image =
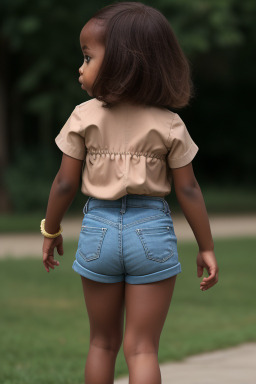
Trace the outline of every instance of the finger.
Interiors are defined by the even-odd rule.
[[[203,267],[199,266],[197,266],[197,276],[200,277],[203,275]]]
[[[200,288],[201,289],[207,289],[213,285],[215,285],[217,282],[218,281],[214,279],[214,281],[213,279],[210,283],[206,283],[206,284],[201,283]]]
[[[201,282],[201,283],[203,287],[207,287],[208,286],[216,281],[216,278],[215,277],[209,281],[205,282]]]
[[[48,253],[44,252],[43,253],[43,262],[45,262],[49,256]]]
[[[48,250],[43,250],[43,260],[45,261],[49,258],[54,258],[54,251],[50,249],[46,249]]]
[[[53,270],[55,265],[53,262],[53,261],[48,259],[47,261],[49,268],[50,266]]]
[[[199,289],[202,289],[204,291],[209,289],[214,286],[217,282],[218,281],[215,281],[210,284],[208,284],[208,285],[201,288]]]
[[[63,255],[64,254],[63,245],[64,244],[60,244],[57,246],[57,250],[59,255]]]
[[[216,275],[213,280],[206,282],[202,281],[200,284],[200,288],[201,287],[203,288],[208,287],[217,283],[218,282],[218,278]]]
[[[47,264],[50,262],[51,264],[51,260],[49,255],[43,257],[43,262]]]
[[[48,273],[49,271],[49,269],[46,262],[43,262],[45,268]]]
[[[207,273],[210,273],[208,277],[204,277],[203,280],[205,282],[211,281],[211,280],[215,278],[216,274],[216,270],[213,270]]]
[[[49,262],[53,265],[59,265],[59,261],[56,260],[51,257],[48,258],[48,262]]]

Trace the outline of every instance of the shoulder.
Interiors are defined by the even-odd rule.
[[[174,125],[178,124],[176,123],[183,124],[183,122],[178,113],[172,111],[166,108],[162,107],[156,107],[152,106],[150,107],[149,108],[150,114],[154,120],[156,120],[160,123],[161,123],[166,127],[170,129],[172,129]]]
[[[102,106],[102,102],[98,100],[95,98],[89,100],[77,105],[76,108],[78,108],[80,112],[81,113],[86,112],[84,111],[89,112],[90,110],[101,109],[103,110],[104,108]]]

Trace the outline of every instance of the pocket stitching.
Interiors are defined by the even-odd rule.
[[[86,227],[92,229],[97,229],[101,230],[101,238],[100,238],[98,247],[94,255],[90,257],[85,256],[81,250],[81,247],[79,247],[78,251],[80,255],[84,260],[89,262],[90,261],[97,259],[100,257],[100,253],[104,238],[106,234],[107,230],[107,228],[95,227],[91,227],[83,226],[81,227]]]
[[[87,211],[89,212],[84,215],[83,222],[85,219],[87,215],[89,219],[90,218],[91,218],[99,222],[101,222],[105,224],[111,225],[113,227],[118,227],[118,223],[117,225],[116,223],[104,218],[100,216],[93,215],[92,213],[88,213],[91,211]]]
[[[146,243],[143,238],[142,229],[136,229],[136,232],[141,242],[145,252],[146,257],[151,260],[158,262],[164,262],[171,258],[174,254],[172,247],[170,251],[170,255],[167,256],[161,259],[159,258],[155,258],[150,251],[147,246]],[[158,233],[160,232],[155,232]],[[161,233],[163,233],[162,231]],[[144,231],[144,228],[143,229]]]
[[[100,233],[102,231],[100,230],[105,230],[108,228],[100,227],[93,227],[85,225],[82,225],[81,228],[86,228],[84,229],[88,228],[90,231],[90,229],[94,229],[99,230]]]
[[[145,235],[149,234],[153,233],[152,232],[157,234],[158,233],[165,233],[170,231],[170,227],[165,225],[166,226],[158,226],[157,228],[151,227],[139,229],[136,229],[137,232],[141,232],[142,234],[144,233]],[[148,234],[147,232],[148,230]]]

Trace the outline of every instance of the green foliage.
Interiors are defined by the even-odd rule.
[[[76,105],[88,99],[87,94],[82,90],[78,81],[78,69],[82,63],[82,57],[79,40],[80,30],[96,11],[107,4],[102,0],[91,2],[79,0],[64,0],[60,2],[56,0],[1,0],[0,5],[0,41],[5,61],[3,77],[5,85],[8,110],[8,122],[7,133],[11,165],[6,177],[8,188],[16,209],[20,211],[37,206],[41,198],[41,205],[45,203],[51,180],[54,174],[51,170],[57,171],[56,161],[56,149],[53,139]],[[180,113],[200,150],[194,162],[199,179],[212,184],[239,183],[255,186],[256,161],[254,146],[256,140],[254,104],[254,98],[256,83],[254,64],[256,58],[254,49],[256,34],[256,2],[249,0],[151,0],[142,2],[157,8],[167,17],[179,41],[190,61],[195,89],[195,96],[190,106]],[[44,173],[37,174],[32,164],[28,164],[34,155],[29,146],[39,147],[48,143],[50,155],[41,165]],[[22,152],[19,157],[15,155],[16,131],[21,139]],[[39,159],[35,150],[35,162]],[[45,157],[45,148],[40,151]],[[48,176],[45,167],[50,170]],[[24,201],[19,200],[22,194]]]
[[[46,207],[51,185],[58,169],[55,153],[48,148],[38,147],[40,148],[30,148],[29,150],[25,150],[22,148],[18,149],[14,157],[14,162],[6,169],[4,176],[4,182],[7,188],[15,211],[22,213],[40,209],[42,206]]]
[[[157,4],[168,18],[175,31],[180,38],[182,46],[188,55],[194,55],[200,53],[204,53],[215,48],[223,48],[241,45],[245,39],[245,34],[239,29],[240,19],[240,14],[238,8],[242,8],[247,15],[252,11],[246,7],[247,0],[244,5],[240,7],[238,0],[216,0],[212,1],[198,0],[191,1],[185,0],[160,0]]]
[[[74,99],[79,98],[81,91],[78,86],[78,69],[82,62],[82,56],[79,43],[79,36],[81,28],[88,20],[93,12],[97,10],[97,1],[93,6],[81,0],[75,0],[71,3],[67,0],[60,2],[55,0],[51,1],[46,0],[33,2],[24,0],[3,1],[0,6],[0,19],[1,25],[0,34],[8,48],[10,55],[17,58],[19,65],[15,65],[17,79],[15,91],[26,96],[26,111],[40,115],[56,107],[55,114],[60,120],[66,117],[65,111],[72,109]],[[101,6],[105,5],[102,0]]]
[[[39,146],[40,147],[32,147],[25,149],[21,147],[16,150],[13,161],[6,169],[3,176],[3,180],[9,194],[13,209],[11,210],[18,215],[15,220],[13,215],[2,216],[0,222],[0,229],[5,232],[16,228],[17,231],[26,232],[26,230],[30,231],[34,227],[34,223],[38,220],[38,214],[45,214],[51,186],[59,169],[61,161],[62,154],[59,150],[59,154],[56,153],[56,148]],[[81,185],[71,205],[71,212],[81,213],[84,204],[87,199],[85,195],[81,193]],[[24,225],[24,217],[18,216],[26,212],[26,222]],[[21,229],[21,220],[23,224]],[[70,213],[68,209],[67,213]]]
[[[98,9],[106,5],[103,0],[90,3],[80,0],[68,1],[50,1],[4,0],[0,5],[1,36],[6,42],[11,55],[18,56],[19,65],[18,72],[17,91],[28,96],[27,101],[30,110],[39,114],[55,107],[58,118],[64,118],[63,109],[71,109],[74,101],[82,98],[80,89],[77,85],[78,68],[81,64],[82,56],[80,52],[79,37],[81,28]],[[237,0],[213,0],[209,1],[201,0],[161,0],[157,2],[153,1],[144,3],[154,6],[163,12],[169,20],[187,55],[195,57],[198,53],[206,53],[213,49],[228,48],[244,44],[249,35],[253,36],[255,25],[253,15],[256,11],[256,3],[249,0],[241,2]],[[44,99],[48,99],[47,103]]]

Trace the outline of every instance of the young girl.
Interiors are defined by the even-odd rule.
[[[169,309],[177,274],[182,272],[177,252],[177,242],[169,206],[164,197],[170,193],[173,181],[177,197],[185,216],[193,231],[199,248],[197,256],[197,276],[202,277],[204,267],[210,275],[199,283],[203,292],[218,282],[218,269],[208,217],[201,191],[194,174],[191,162],[198,150],[179,115],[170,110],[187,106],[191,93],[190,71],[187,61],[167,20],[158,10],[138,2],[118,2],[102,8],[88,21],[81,31],[80,40],[84,61],[79,71],[81,87],[93,99],[76,106],[55,140],[63,155],[62,162],[51,188],[45,220],[41,221],[41,231],[44,236],[43,251],[43,263],[47,272],[60,264],[54,258],[54,248],[63,255],[63,243],[61,222],[77,191],[82,177],[82,192],[89,197],[84,207],[82,225],[76,253],[72,268],[81,276],[85,302],[90,323],[90,346],[85,366],[85,384],[113,384],[116,358],[122,342],[125,358],[129,368],[129,384],[161,384],[161,376],[158,361],[158,351],[160,335]],[[126,328],[123,336],[124,308],[126,313]]]

